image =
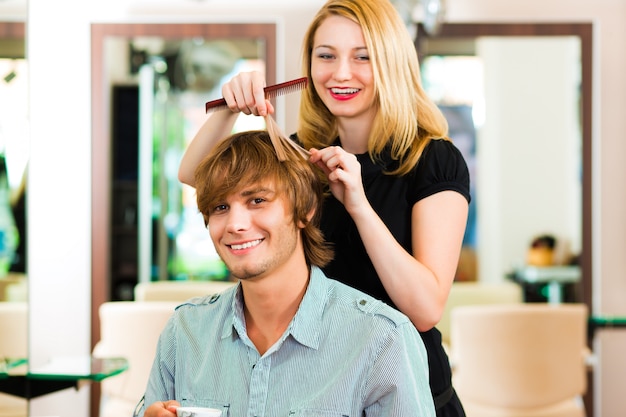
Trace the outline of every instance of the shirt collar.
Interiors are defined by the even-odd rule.
[[[288,329],[296,340],[303,345],[316,349],[319,347],[322,322],[323,313],[326,307],[331,288],[330,281],[318,267],[312,267],[308,288],[299,307],[297,312]]]
[[[305,294],[295,315],[287,329],[284,336],[291,334],[296,341],[308,347],[315,349],[319,348],[321,328],[323,313],[326,307],[331,287],[331,282],[318,267],[313,266],[311,269],[310,280]],[[243,301],[241,285],[238,285],[233,293],[232,306],[232,321],[225,320],[222,334],[222,338],[231,337],[234,329],[237,334],[242,338],[247,338],[243,306]]]

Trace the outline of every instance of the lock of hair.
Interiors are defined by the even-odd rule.
[[[288,159],[288,153],[287,149],[291,148],[297,152],[304,160],[308,160],[311,153],[283,134],[278,125],[271,115],[265,115],[266,127],[277,156],[280,161],[284,161]]]

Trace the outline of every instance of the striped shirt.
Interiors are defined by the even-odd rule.
[[[221,409],[223,417],[327,417],[388,416],[416,417],[436,415],[428,382],[428,365],[423,343],[417,331],[405,315],[359,291],[326,277],[320,269],[313,267],[307,290],[296,314],[280,339],[261,356],[247,335],[240,284],[218,295],[195,298],[179,306],[170,319],[160,337],[144,400],[138,415],[142,417],[146,407],[154,402],[175,399],[185,406],[201,406]]]

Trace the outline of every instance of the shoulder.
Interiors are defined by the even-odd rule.
[[[418,170],[420,166],[432,169],[447,170],[453,169],[458,170],[467,170],[467,165],[464,157],[461,152],[452,141],[441,139],[432,139],[426,147],[418,164]]]
[[[232,307],[233,297],[235,296],[238,286],[236,285],[219,293],[210,294],[194,297],[187,300],[175,307],[174,316],[180,319],[186,319],[194,317],[197,315],[214,315],[227,313]]]
[[[346,313],[354,316],[365,322],[374,320],[383,322],[392,327],[397,327],[411,323],[407,316],[382,301],[377,299],[354,288],[333,279],[328,278],[330,283],[329,304],[332,308],[336,308]]]
[[[450,190],[459,192],[470,202],[470,179],[469,170],[464,157],[459,149],[451,141],[443,139],[433,139],[426,147],[415,168],[410,175],[413,184],[412,188],[415,193],[413,200],[415,202],[441,191]]]
[[[326,307],[324,312],[325,322],[334,324],[329,324],[326,331],[334,333],[334,340],[348,340],[353,351],[360,349],[373,352],[377,355],[384,351],[389,352],[396,352],[394,361],[397,365],[403,360],[398,358],[399,352],[415,352],[425,364],[425,348],[419,332],[407,316],[398,310],[377,299],[339,282],[331,280],[332,284]]]

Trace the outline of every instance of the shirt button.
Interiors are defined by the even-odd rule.
[[[360,305],[363,306],[367,304],[367,301],[365,299],[361,299],[359,302]]]
[[[209,302],[210,304],[214,303],[219,299],[220,295],[219,294],[215,294],[210,297]]]

